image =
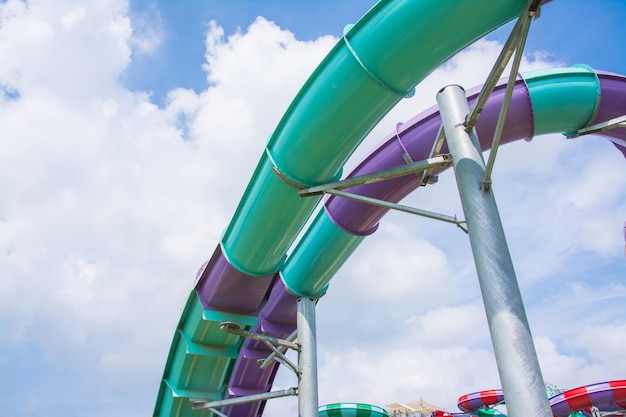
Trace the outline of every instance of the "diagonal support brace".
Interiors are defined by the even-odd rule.
[[[287,340],[245,330],[241,328],[239,324],[231,322],[224,322],[220,324],[220,330],[243,337],[263,342],[273,351],[266,359],[262,359],[258,361],[261,369],[267,368],[273,359],[275,360],[291,369],[297,376],[299,373],[298,368],[277,346],[294,350],[299,352],[302,349],[298,343],[292,342],[295,338],[294,333],[291,334]]]
[[[279,346],[298,351],[300,350],[300,345],[292,341],[287,340],[274,337],[259,333],[257,333],[242,329],[238,323],[230,322],[222,322],[220,325],[220,330],[229,333],[238,335],[244,337],[259,341],[271,343],[276,346]]]
[[[500,54],[480,92],[470,112],[465,119],[466,132],[470,132],[475,127],[477,120],[494,88],[511,58],[518,48],[521,37],[526,38],[530,19],[534,16],[538,16],[541,0],[530,0],[527,8],[521,13]]]
[[[467,233],[467,229],[464,225],[465,221],[460,221],[454,216],[449,216],[394,203],[387,201],[360,195],[341,190],[360,185],[373,183],[406,175],[415,174],[419,172],[423,173],[421,178],[422,182],[427,181],[428,177],[432,174],[433,169],[451,166],[452,160],[449,154],[441,154],[421,161],[415,162],[385,170],[346,179],[305,189],[298,190],[301,197],[305,197],[323,194],[330,194],[352,199],[358,201],[377,206],[400,211],[446,222],[455,224],[460,228]],[[433,146],[433,152],[440,150],[444,136],[441,129]]]
[[[505,96],[494,133],[491,149],[483,178],[482,187],[484,191],[489,192],[492,183],[491,175],[500,142],[501,136],[508,111],[515,81],[520,65],[532,18],[539,15],[541,0],[529,0],[527,8],[521,13],[515,25],[488,77],[471,111],[465,118],[465,126],[466,132],[470,133],[476,124],[477,120],[503,71],[514,53],[513,63],[509,74]]]
[[[417,215],[454,224],[467,233],[467,229],[465,225],[465,221],[458,220],[456,216],[450,216],[419,209],[408,206],[373,198],[334,189],[328,189],[326,193],[348,198],[365,203],[373,205]]]
[[[250,402],[263,401],[269,399],[278,398],[288,396],[296,396],[298,392],[297,388],[293,387],[284,390],[267,392],[268,393],[263,393],[231,398],[217,401],[208,402],[192,401],[192,410],[196,411],[208,409],[215,412],[215,409],[227,406],[250,403]],[[224,414],[218,412],[218,415],[225,416]]]
[[[285,359],[292,366],[290,366],[297,374],[297,369],[293,369],[295,368],[291,362],[287,360],[287,359],[282,352],[273,350],[273,351],[269,356],[264,359],[260,359],[258,362],[261,369],[265,369],[270,365],[273,360],[281,361],[277,358]],[[297,337],[297,330],[296,330],[288,336],[287,341],[293,342]]]
[[[626,128],[626,114],[618,117],[599,123],[583,128],[572,134],[567,136],[569,138],[574,138],[590,134],[594,134],[615,128]]]
[[[453,165],[449,155],[445,154],[419,161],[385,170],[346,179],[300,190],[298,194],[302,197],[308,197],[322,194],[332,189],[336,190],[340,190],[360,185],[368,184],[416,173],[431,170],[442,167],[447,167]]]

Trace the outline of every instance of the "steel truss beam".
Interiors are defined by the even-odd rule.
[[[376,172],[316,186],[299,190],[299,195],[305,197],[318,195],[326,193],[330,190],[340,190],[360,185],[368,184],[412,174],[415,174],[441,167],[447,167],[451,165],[451,160],[448,154],[436,156],[422,161],[419,161]]]
[[[407,206],[378,199],[343,191],[342,190],[359,185],[368,184],[402,176],[421,173],[422,183],[430,178],[433,169],[438,168],[451,166],[452,162],[449,154],[442,154],[423,160],[385,170],[346,179],[334,182],[300,190],[299,194],[304,197],[322,194],[331,194],[378,206],[455,224],[465,232],[464,221],[458,220],[456,216],[449,216]],[[434,149],[437,149],[437,144],[441,142],[436,140]],[[441,145],[438,146],[439,150]]]
[[[298,395],[297,388],[292,387],[284,390],[270,392],[226,399],[217,401],[208,402],[191,400],[192,404],[192,409],[195,411],[207,409],[222,417],[227,417],[226,415],[218,411],[217,408],[233,405],[245,404],[247,403],[288,396],[294,396]]]
[[[474,128],[478,118],[494,88],[498,80],[501,76],[512,55],[515,54],[509,76],[504,99],[498,119],[492,142],[491,148],[483,179],[482,186],[487,192],[492,185],[491,175],[499,146],[501,136],[508,111],[515,82],[519,69],[532,18],[538,16],[541,0],[529,0],[527,8],[521,13],[498,58],[480,92],[475,104],[465,120],[466,131],[469,132]]]

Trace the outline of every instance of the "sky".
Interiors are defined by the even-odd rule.
[[[0,416],[146,416],[152,412],[173,332],[197,271],[216,248],[272,131],[299,88],[339,38],[345,25],[356,22],[374,3],[353,0],[305,2],[251,1],[34,1],[3,0],[0,9]],[[422,399],[453,412],[461,394],[500,387],[468,238],[452,225],[401,213],[389,213],[335,277],[317,309],[320,404],[355,401],[379,405]],[[569,141],[557,134],[505,146],[497,154],[493,185],[545,381],[566,388],[626,377],[626,283],[623,226],[626,215],[626,180],[623,157],[606,139],[591,136]],[[521,70],[584,64],[626,75],[626,3],[620,0],[552,0],[532,24]],[[452,82],[469,88],[483,83],[512,25],[507,25],[458,54],[419,85],[414,98],[404,100],[381,121],[346,165],[353,166],[396,125],[435,103],[435,91]],[[403,204],[451,215],[463,215],[452,173],[445,173],[438,184],[410,195]],[[265,415],[296,415],[295,398],[269,401]],[[295,378],[287,369],[279,373],[274,388],[293,386]]]

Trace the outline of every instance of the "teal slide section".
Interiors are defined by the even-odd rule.
[[[526,1],[516,0],[487,1],[429,0],[406,1],[392,0],[379,2],[358,23],[351,27],[314,72],[294,99],[267,144],[267,160],[260,163],[221,242],[227,258],[243,272],[260,276],[279,269],[284,261],[286,253],[318,202],[319,198],[300,199],[297,189],[280,184],[282,180],[278,175],[304,187],[327,182],[340,177],[342,166],[367,134],[394,105],[418,83],[449,58],[484,35],[518,16],[526,5]]]
[[[290,292],[298,296],[306,296],[314,298],[318,298],[324,294],[330,280],[363,240],[365,236],[354,235],[346,232],[338,227],[328,216],[325,210],[321,210],[289,258],[281,275]]]
[[[582,65],[565,70],[561,69],[551,69],[536,71],[525,74],[524,79],[527,85],[534,111],[535,128],[534,135],[538,135],[557,132],[573,132],[583,127],[594,119],[600,99],[600,86],[597,75],[593,69]]]

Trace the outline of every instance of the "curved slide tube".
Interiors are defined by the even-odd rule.
[[[581,411],[588,415],[590,407],[596,407],[599,411],[608,413],[618,411],[626,412],[626,380],[616,380],[584,386],[568,390],[551,398],[550,403],[555,417],[566,417],[572,413]]]
[[[421,0],[408,1],[391,0],[379,2],[355,25],[349,29],[342,40],[334,47],[307,81],[285,113],[273,134],[238,207],[222,239],[222,249],[230,264],[251,276],[264,277],[281,270],[287,251],[319,201],[319,197],[301,199],[296,189],[287,182],[306,187],[325,183],[340,178],[343,165],[366,135],[397,102],[410,93],[414,86],[453,55],[492,30],[518,16],[526,4],[526,0],[475,0],[466,2]]]
[[[550,398],[550,403],[554,417],[566,417],[572,414],[581,412],[590,416],[590,408],[595,407],[603,413],[626,411],[626,380],[615,380],[583,386],[567,390]],[[467,413],[475,413],[498,404],[504,404],[504,396],[501,390],[489,390],[466,394],[458,399],[458,408]]]
[[[478,392],[467,394],[459,398],[457,405],[459,409],[465,412],[470,413],[476,412],[482,408],[487,408],[504,403],[504,396],[502,390],[487,390]]]
[[[224,269],[229,266],[224,263],[219,263],[220,257],[215,255],[203,270],[196,287],[200,297],[190,297],[190,303],[195,306],[195,314],[184,312],[183,317],[190,317],[190,321],[205,325],[214,323],[206,329],[205,335],[224,336],[217,328],[219,321],[237,321],[244,325],[253,326],[257,329],[283,338],[295,329],[295,298],[286,291],[282,280],[276,280],[268,298],[268,301],[256,320],[251,319],[255,317],[232,313],[218,315],[220,305],[214,304],[224,300],[217,294],[224,289],[218,286],[211,287],[206,277],[206,271]],[[231,375],[229,392],[233,395],[242,395],[269,390],[276,371],[276,367],[261,371],[256,364],[256,360],[269,354],[269,350],[257,342],[246,341],[244,348],[237,357],[235,367]],[[537,94],[524,92],[526,85],[538,85],[545,91],[545,85],[541,80],[545,78],[562,81],[554,83],[558,87],[552,87],[552,95],[569,101],[574,94],[565,90],[588,90],[583,96],[588,96],[586,101],[595,102],[595,80],[586,68],[574,68],[569,70],[533,73],[528,77],[517,82],[515,97],[522,102],[528,102],[528,98]],[[220,386],[225,384],[229,367],[234,357],[233,352],[237,348],[231,346],[229,355],[226,348],[219,354],[221,361],[216,363],[210,355],[196,359],[195,368],[184,369],[181,373],[187,377],[191,374],[202,376],[202,368],[210,369],[211,381],[215,378],[213,397],[204,397],[194,394],[196,398],[219,399]],[[612,101],[623,102],[624,96],[615,95],[615,92],[624,91],[624,81],[622,77],[606,74],[600,74],[600,84],[604,92],[597,118],[605,117],[607,112],[615,111]],[[189,336],[185,336],[185,321],[181,321],[172,350],[173,358],[182,356],[188,359],[194,357],[198,351],[191,348],[193,342]],[[503,85],[499,86],[487,105],[477,127],[481,129],[484,122],[490,120],[499,107]],[[432,110],[424,113],[431,116],[418,116],[415,123],[409,122],[403,132],[409,131],[412,125],[414,131],[424,132],[429,129],[417,128],[435,117]],[[508,136],[527,137],[532,136],[532,132],[519,131],[519,126],[511,125],[515,134],[505,129],[505,138],[512,139]],[[184,398],[193,394],[181,391],[176,384],[166,378],[167,387],[176,395]],[[335,258],[320,276],[326,277],[330,276],[329,271],[339,262]],[[435,130],[424,136],[420,134],[415,137],[430,137],[427,149],[432,143],[437,131]],[[238,410],[246,407],[249,412],[259,405],[249,404],[244,406],[231,407]],[[307,242],[307,236],[321,236],[328,243],[323,234],[309,232],[302,241]],[[372,155],[384,154],[385,144],[393,143],[393,140],[386,143]],[[365,162],[377,159],[371,156],[354,171],[358,173]],[[591,106],[581,106],[591,113],[595,111]],[[523,118],[520,110],[514,110],[515,116]],[[251,285],[260,281],[256,279],[252,279]],[[239,307],[230,311],[244,311]],[[214,341],[203,345],[217,345]],[[517,108],[515,100],[511,109]],[[215,320],[211,320],[210,314],[215,315]],[[211,308],[205,308],[200,316],[200,311],[207,306]],[[289,259],[299,259],[293,255]],[[221,368],[224,372],[214,372]],[[565,118],[569,118],[572,114],[567,114]],[[319,277],[313,281],[319,282]],[[208,300],[214,300],[210,305]],[[397,146],[397,139],[393,136]],[[316,277],[314,273],[309,277]],[[202,303],[202,309],[198,302]],[[529,109],[535,108],[531,105]],[[404,135],[399,136],[406,139]],[[613,98],[618,100],[608,100]],[[206,364],[201,363],[205,360]]]
[[[226,321],[235,322],[246,328],[285,338],[295,329],[295,296],[302,295],[318,297],[323,294],[332,276],[366,235],[372,232],[384,211],[371,211],[370,207],[355,206],[361,219],[348,215],[340,198],[329,200],[285,264],[286,253],[320,198],[301,198],[289,183],[310,186],[340,178],[342,165],[366,134],[411,87],[458,50],[519,14],[525,2],[509,0],[494,3],[481,0],[470,2],[437,2],[436,8],[428,1],[405,2],[390,0],[379,3],[354,26],[324,60],[299,93],[276,129],[233,218],[213,256],[199,271],[194,289],[188,298],[171,345],[153,415],[198,416],[191,408],[190,398],[208,401],[269,391],[276,373],[277,364],[261,370],[256,360],[271,353],[265,345],[219,331],[219,323]],[[512,139],[559,131],[573,131],[615,113],[624,114],[626,85],[623,77],[600,73],[599,79],[587,67],[539,74],[518,82],[526,110],[516,110],[512,105],[509,119],[526,118],[514,131],[506,131]],[[438,126],[436,111],[401,126],[398,137],[408,144],[410,132],[422,132],[416,146],[433,143],[426,126]],[[404,164],[393,152],[397,144],[375,152],[384,156],[367,158],[357,169],[356,174],[371,169],[368,164]],[[261,415],[264,402],[225,407],[223,412],[232,417]],[[620,132],[613,142],[624,152],[625,136]],[[435,52],[429,45],[428,39],[446,39]],[[487,107],[480,116],[478,130],[489,119]],[[498,94],[494,94],[487,105],[499,109]],[[398,199],[418,185],[404,184]],[[409,146],[412,159],[418,160],[420,153]],[[447,16],[449,8],[455,8],[455,17]],[[478,11],[480,18],[466,20]],[[408,29],[399,34],[397,27]],[[365,195],[374,189],[368,186]]]
[[[380,407],[372,405],[356,403],[336,403],[320,406],[319,409],[319,417],[389,417],[389,413],[384,409]]]
[[[216,255],[200,271],[196,290],[188,300],[195,310],[185,308],[170,356],[177,357],[183,356],[182,362],[196,361],[195,368],[183,369],[180,375],[188,378],[190,374],[215,378],[213,396],[196,398],[219,399],[218,394],[230,380],[229,392],[232,396],[269,391],[277,366],[262,371],[256,363],[257,359],[267,356],[270,352],[266,346],[257,342],[246,341],[235,361],[234,347],[222,348],[222,362],[214,363],[211,357],[194,359],[191,336],[184,337],[186,326],[205,326],[195,334],[204,334],[203,338],[225,336],[217,328],[220,321],[235,321],[278,337],[285,337],[295,329],[295,297],[287,291],[282,279],[275,279],[265,305],[258,316],[239,314],[246,311],[237,304],[231,304],[230,313],[224,312],[225,306],[216,303],[224,301],[219,294],[229,288],[211,283],[206,272],[229,268],[216,251]],[[626,78],[601,72],[596,81],[594,73],[583,67],[569,69],[533,72],[517,80],[511,107],[511,116],[528,123],[507,123],[503,138],[504,142],[531,137],[537,129],[544,134],[546,129],[532,117],[542,107],[535,104],[539,97],[545,100],[548,95],[571,103],[578,95],[586,98],[579,104],[550,122],[565,130],[574,127],[568,120],[578,113],[581,120],[597,112],[596,120],[606,120],[625,110],[615,103],[626,103]],[[438,117],[436,109],[430,109],[403,125],[400,130],[400,139],[404,139],[405,147],[401,146],[395,132],[376,150],[356,168],[353,174],[361,174],[368,163],[376,166],[393,165],[407,148],[413,155],[415,147],[429,149],[437,133]],[[320,269],[316,272],[309,270],[308,281],[300,280],[298,284],[315,288],[326,286],[318,282],[330,279],[334,270],[344,261],[334,251],[335,257],[328,254],[312,263]],[[504,85],[499,85],[485,107],[477,126],[484,136],[490,137],[502,100]],[[325,233],[313,232],[317,226],[312,226],[302,240],[300,246],[306,244],[318,251],[324,250],[322,243],[311,243],[310,239],[315,237],[329,246],[337,245]],[[260,404],[232,406],[227,415],[251,415],[259,410]],[[362,206],[366,213],[367,224],[377,224],[371,219],[379,219],[384,213],[384,209]],[[177,385],[166,378],[166,387],[183,399],[186,393],[176,389]],[[296,249],[289,259],[288,267],[292,261],[303,262]],[[598,110],[594,108],[597,98],[597,86],[601,86],[601,98]],[[387,188],[408,193],[406,185]],[[419,184],[409,175],[408,180],[414,188]],[[186,341],[188,353],[184,352],[182,343]],[[360,208],[356,207],[346,211],[356,213]],[[250,279],[250,285],[257,283],[259,279]],[[240,287],[242,295],[246,295],[244,287]],[[401,193],[390,200],[402,198]],[[215,345],[219,343],[211,342],[203,345]],[[287,268],[280,275],[291,270]],[[171,369],[169,359],[167,369]],[[223,372],[215,372],[221,367]],[[227,372],[232,372],[229,380]],[[358,243],[362,237],[357,236]]]
[[[610,119],[625,113],[626,78],[608,73],[595,73],[587,67],[582,66],[560,70],[547,70],[531,72],[518,79],[515,85],[507,119],[501,138],[502,144],[543,134],[575,131],[588,124]],[[365,237],[375,231],[379,221],[389,209],[335,196],[331,196],[289,258],[281,275],[289,290],[296,294],[314,297],[321,295],[336,271]],[[348,177],[362,175],[406,164],[405,159],[416,161],[427,159],[441,124],[437,107],[432,107],[401,126],[387,137],[380,146],[360,163]],[[420,185],[420,178],[413,174],[389,180],[350,188],[352,193],[397,203]],[[494,91],[479,118],[476,128],[483,150],[490,147],[506,86],[502,81]],[[626,129],[615,129],[609,133],[615,136],[614,141],[625,141]],[[473,103],[478,93],[469,94],[469,101]],[[621,144],[615,144],[622,151],[626,150]],[[432,172],[435,176],[441,170]],[[443,152],[448,152],[444,144]]]
[[[436,410],[431,413],[428,417],[493,417],[505,417],[507,416],[494,409],[488,408],[481,408],[476,411],[471,413],[467,412],[453,412],[453,413],[442,410]]]

